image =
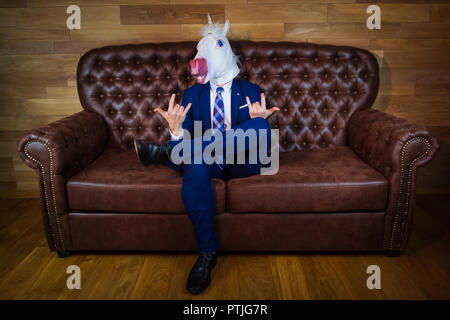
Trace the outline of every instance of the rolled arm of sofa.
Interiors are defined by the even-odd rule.
[[[69,211],[66,192],[66,181],[77,172],[86,166],[100,155],[106,147],[108,131],[102,116],[92,111],[83,110],[75,114],[59,120],[41,128],[31,130],[20,139],[17,146],[17,151],[23,161],[29,166],[37,171],[39,175],[39,180],[41,203],[47,238],[51,250],[64,251],[70,247],[70,240],[68,236],[65,214]]]
[[[371,108],[355,112],[351,117],[348,124],[348,130],[349,146],[366,162],[387,178],[389,185],[388,203],[386,210],[386,221],[384,246],[387,251],[397,251],[406,249],[407,243],[412,222],[412,214],[415,205],[416,169],[428,163],[438,153],[439,147],[436,137],[435,139],[423,125],[411,123],[405,119],[396,117],[375,109]]]

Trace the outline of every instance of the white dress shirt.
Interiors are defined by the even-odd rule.
[[[224,90],[222,93],[222,98],[224,103],[225,119],[225,130],[231,129],[231,91],[232,81],[230,81],[222,86]],[[216,89],[217,87],[216,85],[210,82],[210,100],[211,120],[210,124],[213,129],[213,122],[214,106],[217,93]],[[183,134],[175,135],[169,130],[172,140],[178,140],[182,138]]]

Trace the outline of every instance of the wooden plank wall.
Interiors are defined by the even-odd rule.
[[[287,40],[355,46],[369,49],[378,55],[381,68],[381,89],[374,107],[425,125],[438,137],[442,148],[439,156],[427,167],[419,171],[418,193],[449,193],[450,125],[450,1],[402,0],[373,1],[367,0],[214,0],[52,0],[0,0],[0,197],[38,197],[37,175],[21,161],[16,152],[16,142],[26,131],[81,110],[77,95],[75,77],[76,64],[81,54],[92,48],[112,44],[190,40],[199,40],[199,29],[206,21],[206,13],[210,12],[214,20],[231,20],[230,39],[270,40],[275,41]],[[365,26],[367,6],[376,2],[381,8],[382,30],[368,30]],[[82,29],[69,31],[66,27],[66,7],[74,3],[81,7]]]

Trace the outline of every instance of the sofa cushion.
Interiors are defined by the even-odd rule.
[[[385,208],[387,199],[388,183],[385,177],[360,159],[348,146],[332,146],[334,147],[280,153],[280,164],[278,173],[274,175],[260,175],[246,178],[232,179],[227,182],[227,211],[235,213],[247,212],[334,212],[356,210],[379,210]]]
[[[67,190],[70,209],[89,210],[98,210],[112,212],[146,212],[169,213],[185,213],[181,194],[182,176],[180,172],[162,165],[158,165],[146,167],[140,163],[134,150],[125,151],[109,148],[88,166],[70,178],[67,183]],[[225,204],[225,184],[223,180],[213,178],[213,186],[215,197],[216,213],[223,213]]]

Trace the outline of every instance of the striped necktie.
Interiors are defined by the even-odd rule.
[[[213,129],[215,130],[224,131],[225,127],[225,115],[224,104],[223,100],[222,93],[225,90],[221,87],[217,87],[216,89],[217,93],[215,100],[214,108],[213,113]]]

